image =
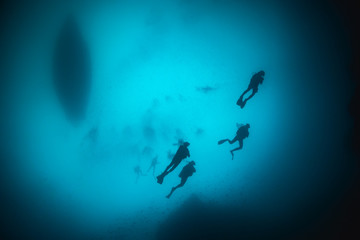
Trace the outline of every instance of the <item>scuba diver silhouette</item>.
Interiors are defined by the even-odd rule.
[[[231,144],[235,143],[237,140],[239,143],[239,147],[231,150],[230,152],[232,156],[232,161],[234,157],[234,153],[232,152],[242,149],[243,145],[243,140],[249,136],[249,132],[250,124],[245,124],[247,125],[239,125],[239,127],[236,133],[236,135],[232,140],[226,139],[225,139],[218,141],[219,146],[221,144],[222,144],[227,141]]]
[[[157,161],[158,157],[159,156],[157,156],[153,158],[150,166],[148,170],[147,171],[148,173],[151,169],[152,167],[153,170],[153,176],[155,176],[155,172],[156,166],[157,165],[160,163]]]
[[[143,174],[141,169],[139,165],[138,165],[134,168],[134,172],[135,172],[137,176],[136,179],[136,183],[137,183],[140,176],[145,176],[147,175]]]
[[[248,87],[243,93],[238,100],[236,104],[240,106],[243,109],[247,101],[253,97],[258,91],[258,86],[263,83],[265,72],[263,71],[259,71],[259,72],[253,75],[248,86]],[[245,94],[251,90],[251,89],[253,90],[251,95],[246,99],[243,102],[243,98]]]
[[[175,169],[181,162],[181,161],[187,157],[190,157],[190,154],[188,149],[187,147],[191,144],[187,142],[184,142],[178,149],[173,158],[171,162],[166,168],[164,172],[158,176],[157,177],[157,182],[160,184],[162,184],[164,177]]]
[[[172,188],[171,192],[165,197],[170,198],[174,191],[178,188],[183,187],[189,177],[193,175],[196,171],[195,167],[194,169],[195,162],[193,161],[192,161],[189,163],[184,167],[183,168],[179,175],[179,176],[181,179],[181,183],[178,185]]]

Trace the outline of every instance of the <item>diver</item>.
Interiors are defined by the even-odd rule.
[[[232,152],[242,149],[243,145],[243,140],[249,136],[249,131],[250,125],[248,124],[245,125],[239,125],[239,127],[236,133],[236,136],[232,139],[234,140],[225,139],[218,141],[219,146],[221,144],[222,144],[227,141],[231,144],[235,143],[237,140],[239,143],[239,147],[231,150],[230,152],[232,156],[232,161],[234,157],[234,153]]]
[[[264,79],[265,72],[263,71],[259,71],[259,72],[253,75],[248,86],[248,87],[243,93],[238,100],[236,104],[240,106],[243,109],[247,101],[253,97],[258,91],[258,86],[263,83]],[[243,102],[243,98],[246,93],[250,91],[251,90],[253,90],[251,95],[246,99]]]
[[[192,161],[186,165],[182,170],[179,175],[179,176],[181,179],[181,183],[175,187],[173,187],[171,191],[166,197],[169,198],[176,189],[181,187],[184,186],[184,185],[189,177],[193,175],[196,171],[195,167],[194,169],[195,162],[193,161]]]
[[[148,173],[151,169],[152,168],[153,170],[153,176],[155,176],[156,165],[157,165],[160,163],[157,161],[158,157],[159,156],[157,156],[153,158],[150,166],[148,170],[147,171]]]
[[[157,176],[157,182],[160,184],[162,184],[164,177],[175,169],[181,162],[181,161],[187,157],[190,157],[190,154],[188,149],[187,147],[191,144],[187,142],[184,142],[178,149],[173,158],[171,162],[167,167],[163,173],[161,175]]]
[[[145,176],[147,175],[143,174],[141,169],[139,165],[138,165],[134,168],[134,172],[135,172],[137,176],[136,179],[136,183],[137,183],[140,177],[141,176]]]

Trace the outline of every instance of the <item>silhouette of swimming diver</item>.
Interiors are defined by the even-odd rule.
[[[190,157],[190,154],[188,149],[187,147],[191,144],[187,142],[184,142],[178,149],[173,158],[171,162],[167,167],[163,173],[161,175],[157,176],[157,182],[160,184],[162,184],[164,177],[175,169],[181,162],[181,161],[187,157]]]
[[[248,124],[245,125],[241,125],[238,129],[236,133],[236,135],[232,140],[226,139],[225,139],[218,141],[219,146],[221,144],[222,144],[227,141],[231,144],[235,143],[237,140],[239,143],[239,147],[231,150],[230,152],[233,160],[234,156],[233,152],[238,150],[242,149],[243,145],[243,140],[249,136],[249,131],[250,125]]]
[[[147,175],[143,174],[141,169],[139,165],[138,165],[134,168],[134,172],[135,172],[137,176],[136,179],[136,183],[137,183],[140,176],[145,176]]]
[[[159,162],[157,161],[158,157],[159,156],[157,156],[153,158],[150,166],[148,170],[147,171],[148,173],[151,169],[152,167],[153,170],[153,177],[155,174],[155,169],[157,164],[158,166]]]
[[[173,193],[176,189],[181,187],[184,186],[184,185],[189,177],[193,175],[196,171],[195,167],[194,169],[195,162],[193,161],[192,161],[186,165],[182,170],[179,175],[179,176],[181,179],[181,183],[178,185],[172,188],[171,192],[165,197],[170,198]]]
[[[263,71],[259,71],[259,72],[253,75],[248,86],[248,87],[243,93],[238,100],[236,104],[243,108],[248,100],[252,98],[258,91],[258,86],[263,83],[265,72]],[[251,89],[253,90],[251,95],[246,99],[243,102],[243,98],[245,94],[251,90]]]

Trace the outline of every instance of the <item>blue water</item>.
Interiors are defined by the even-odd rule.
[[[12,67],[12,83],[8,101],[12,111],[9,115],[13,137],[10,144],[19,160],[11,164],[9,178],[17,192],[26,199],[26,205],[34,211],[71,224],[73,228],[87,235],[100,236],[110,239],[120,232],[125,239],[153,239],[160,223],[164,220],[194,193],[204,203],[213,202],[226,206],[236,206],[256,218],[271,220],[276,225],[294,221],[298,215],[341,191],[349,165],[339,160],[346,158],[344,142],[351,125],[347,110],[351,89],[348,73],[348,58],[347,39],[341,37],[341,29],[332,15],[319,6],[308,8],[306,3],[211,1],[92,1],[87,4],[45,4],[35,7],[25,15],[16,30]],[[69,11],[74,12],[89,48],[92,64],[92,84],[86,119],[75,127],[66,118],[53,88],[51,66],[54,43],[60,27]],[[169,163],[168,150],[175,154],[178,138],[190,142],[190,159],[195,161],[197,171],[188,181],[184,187],[177,190],[169,200],[165,198],[172,187],[180,182],[178,175],[185,161],[159,185],[150,172],[137,180],[133,169],[138,164],[145,173],[156,154],[160,162],[155,173],[160,174]],[[217,140],[234,137],[237,123],[251,123],[250,134],[232,162],[229,151],[237,146],[227,144],[217,145]],[[264,83],[259,87],[259,91],[242,110],[235,104],[239,96],[248,86],[251,76],[261,70],[266,72]],[[98,127],[97,142],[84,141],[84,137],[93,126]],[[209,86],[209,92],[200,90]]]

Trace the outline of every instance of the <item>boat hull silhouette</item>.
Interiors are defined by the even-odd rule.
[[[54,87],[59,99],[59,101],[69,121],[75,123],[79,123],[85,119],[91,84],[91,70],[90,55],[86,44],[82,36],[78,25],[73,16],[69,16],[65,22],[61,30],[56,43],[54,57]]]

